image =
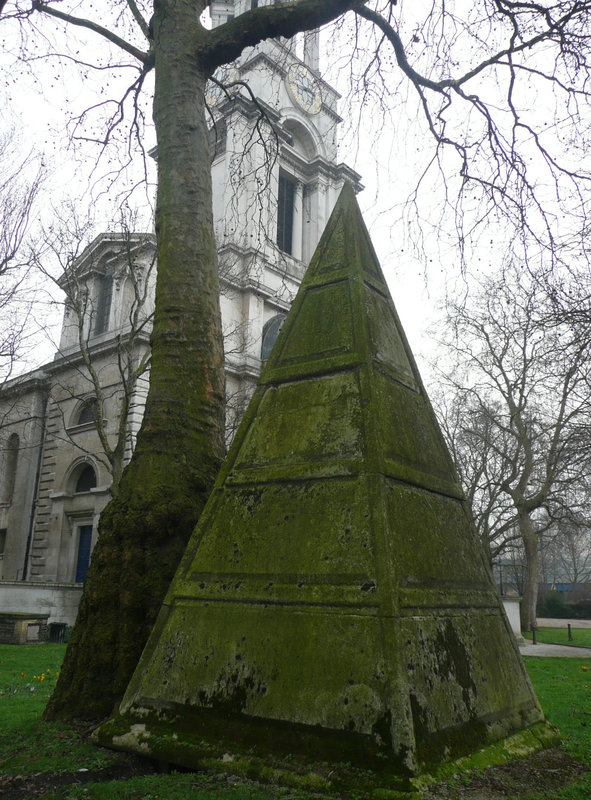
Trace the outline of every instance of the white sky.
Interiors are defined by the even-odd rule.
[[[64,110],[79,111],[101,98],[102,83],[92,71],[81,81],[78,70],[59,67],[52,78],[51,62],[45,60],[39,70],[39,79],[27,74],[26,67],[8,81],[0,108],[0,127],[4,129],[13,126],[24,151],[33,150],[41,154],[49,171],[49,178],[39,212],[46,225],[50,224],[54,207],[59,209],[63,198],[80,198],[81,207],[92,201],[100,230],[102,217],[108,220],[119,199],[114,193],[101,194],[96,187],[89,191],[88,184],[89,166],[96,152],[96,145],[82,147],[79,153],[68,144]],[[398,232],[401,223],[393,217],[389,207],[401,207],[407,188],[400,183],[400,170],[395,170],[398,177],[397,185],[392,185],[388,177],[392,172],[391,164],[379,164],[377,169],[370,153],[354,146],[340,153],[344,161],[360,172],[366,189],[358,198],[387,277],[394,299],[413,348],[418,351],[422,332],[432,315],[433,295],[437,293],[438,275],[431,269],[426,285],[424,266],[405,249]],[[52,357],[59,330],[61,310],[57,307],[52,316],[54,341],[41,342],[34,354],[35,364],[43,363]],[[8,59],[0,57],[0,70],[6,69]],[[346,99],[341,100],[341,113],[346,114]],[[360,138],[372,135],[361,131]],[[156,142],[148,141],[147,150]],[[375,179],[378,174],[382,176],[379,182]]]
[[[410,93],[398,99],[405,115],[385,117],[354,105],[351,110],[347,98],[342,98],[340,112],[346,119],[342,127],[346,145],[342,152],[342,159],[360,173],[366,189],[358,198],[406,332],[416,357],[434,355],[433,343],[424,333],[436,316],[435,309],[448,283],[462,280],[453,221],[446,217],[441,228],[437,227],[441,206],[440,186],[429,183],[423,186],[418,201],[421,217],[419,224],[410,225],[405,201],[415,186],[417,176],[423,168],[430,141],[422,131],[414,97],[404,85],[396,90]],[[94,182],[96,175],[89,181],[89,165],[96,152],[96,146],[84,145],[77,151],[68,146],[64,110],[77,112],[108,97],[119,96],[131,73],[124,70],[121,79],[106,71],[90,71],[82,78],[78,68],[45,60],[16,68],[4,49],[0,54],[0,74],[4,75],[4,97],[0,96],[0,128],[16,127],[24,149],[35,149],[43,155],[51,174],[41,212],[46,224],[51,218],[53,205],[59,206],[63,197],[80,197],[81,207],[92,202],[97,220],[108,219],[120,201],[120,195]],[[492,246],[485,240],[474,256],[473,265],[478,271],[496,267],[504,244],[498,241]],[[96,36],[83,33],[90,46],[88,51],[81,49],[88,60],[105,51],[102,44],[95,50]],[[52,356],[51,345],[35,354],[37,362]],[[337,88],[344,94],[347,90],[344,80],[338,80]],[[414,246],[422,234],[425,238],[420,249]],[[74,37],[69,47],[78,48],[78,40]],[[148,150],[154,144],[154,140],[145,142]],[[148,90],[145,109],[149,116]]]

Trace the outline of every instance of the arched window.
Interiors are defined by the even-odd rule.
[[[77,494],[87,492],[96,487],[97,483],[96,474],[92,466],[86,465],[79,474],[76,480],[74,491]]]
[[[292,119],[287,119],[284,124],[284,130],[289,136],[288,142],[291,147],[308,162],[318,155],[323,155],[319,150],[320,144],[317,144],[311,132],[299,121]]]
[[[93,423],[96,421],[96,400],[92,399],[84,403],[80,410],[76,423],[78,425]]]
[[[99,279],[98,295],[96,301],[96,311],[94,333],[98,334],[102,333],[108,329],[111,306],[113,286],[113,275],[112,271],[107,269]]]
[[[268,358],[274,345],[279,333],[286,318],[286,314],[277,314],[266,322],[263,328],[261,350],[261,360],[266,361]]]
[[[7,503],[11,503],[14,490],[19,450],[20,442],[19,437],[15,432],[9,436],[6,446],[4,457],[4,475],[1,484],[0,502]]]

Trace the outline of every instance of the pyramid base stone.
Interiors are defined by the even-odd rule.
[[[96,731],[93,738],[97,744],[151,758],[163,763],[234,776],[346,798],[361,795],[377,800],[418,800],[426,787],[453,775],[500,765],[560,744],[559,730],[547,722],[541,722],[483,747],[463,757],[448,761],[429,773],[413,775],[378,752],[364,737],[336,732],[331,735],[312,726],[288,725],[254,720],[246,724],[243,718],[212,712],[193,714],[182,708],[153,710],[136,707],[133,712],[113,717]]]

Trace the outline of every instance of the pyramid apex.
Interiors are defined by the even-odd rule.
[[[414,391],[422,393],[421,380],[392,301],[387,284],[371,241],[351,183],[345,183],[310,265],[261,378],[262,385],[296,379],[313,374],[325,374],[337,369],[348,368],[361,363],[379,364],[379,368]]]
[[[342,188],[338,198],[337,203],[354,203],[357,208],[359,207],[357,201],[355,191],[351,182],[349,181],[345,181]]]

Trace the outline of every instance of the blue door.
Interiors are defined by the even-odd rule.
[[[84,582],[88,569],[90,558],[92,534],[92,525],[84,525],[79,527],[79,540],[75,580],[78,584]]]

